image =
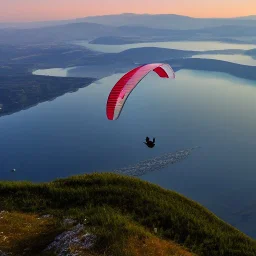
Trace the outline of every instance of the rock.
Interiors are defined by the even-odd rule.
[[[52,218],[53,216],[49,214],[45,215],[43,215],[37,218],[38,219]]]
[[[5,253],[0,250],[0,256],[7,256],[9,255]]]
[[[41,216],[41,218],[51,218],[53,216],[49,214]]]
[[[64,220],[63,223],[64,226],[70,226],[75,224],[76,222],[76,220],[70,219],[69,220],[68,218]]]
[[[86,249],[90,249],[94,245],[96,238],[96,236],[88,233],[84,235],[81,236],[81,234],[84,229],[84,225],[82,224],[77,224],[72,230],[64,232],[55,238],[55,239],[45,250],[45,252],[50,251],[54,252],[57,256],[78,256],[80,251],[82,251]],[[71,250],[73,248],[77,249],[75,251]]]
[[[84,235],[81,238],[82,243],[84,248],[88,249],[92,248],[95,243],[96,237],[97,236],[88,233]]]

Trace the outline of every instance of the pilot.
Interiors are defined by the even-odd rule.
[[[149,137],[146,137],[146,142],[143,143],[146,144],[149,148],[153,148],[155,145],[155,138],[153,138],[153,141],[150,141]]]

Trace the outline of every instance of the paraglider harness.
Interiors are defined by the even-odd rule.
[[[155,145],[155,138],[153,138],[153,141],[150,141],[149,137],[146,137],[146,142],[143,143],[149,147],[149,148],[153,148]]]

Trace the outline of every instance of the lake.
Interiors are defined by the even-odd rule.
[[[155,47],[180,50],[197,51],[223,50],[232,49],[248,50],[256,48],[256,44],[241,44],[227,43],[211,41],[184,41],[162,42],[157,42],[139,43],[119,45],[109,45],[95,44],[91,44],[87,41],[79,41],[71,42],[74,44],[85,47],[91,50],[100,52],[109,53],[118,53],[128,49],[144,47]]]
[[[129,98],[118,121],[110,121],[106,119],[105,106],[108,95],[113,85],[124,74],[117,74],[106,77],[74,93],[67,94],[50,102],[42,103],[33,108],[0,118],[0,167],[2,180],[14,180],[49,181],[56,178],[96,171],[109,171],[135,164],[143,160],[181,149],[199,146],[186,160],[156,172],[148,173],[140,178],[179,192],[188,197],[201,203],[223,219],[251,236],[256,237],[255,195],[256,191],[255,153],[256,149],[255,131],[256,127],[256,82],[237,78],[221,73],[179,70],[176,80],[161,79],[154,73],[150,74],[138,85]],[[150,150],[142,143],[146,136],[156,137],[156,147]],[[16,173],[9,172],[14,168],[18,169]],[[62,69],[62,75],[68,75]]]
[[[202,54],[198,55],[195,55],[191,58],[193,58],[212,59],[225,61],[234,63],[244,65],[252,66],[256,66],[256,59],[254,59],[250,56],[243,55],[237,54],[230,55],[224,54]]]
[[[170,42],[161,42],[139,43],[119,45],[111,45],[91,44],[87,41],[77,41],[73,44],[83,46],[91,50],[100,52],[109,53],[118,53],[130,49],[144,47],[154,47],[171,49],[182,50],[200,51],[223,50],[231,49],[248,50],[256,48],[256,45],[250,44],[240,44],[228,43],[209,41],[192,41]],[[198,54],[191,57],[193,58],[197,58],[212,59],[221,60],[243,65],[256,66],[256,59],[254,59],[250,56],[239,54]],[[43,74],[42,71],[38,74]]]

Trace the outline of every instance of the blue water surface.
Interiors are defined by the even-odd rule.
[[[42,103],[32,108],[0,118],[0,180],[27,180],[36,182],[47,181],[57,178],[97,171],[109,171],[130,165],[162,154],[196,146],[201,146],[188,159],[159,171],[144,175],[141,178],[170,189],[175,190],[207,207],[223,219],[250,235],[256,237],[256,222],[255,211],[256,173],[255,162],[256,142],[255,138],[256,130],[256,82],[237,78],[221,73],[181,70],[177,72],[177,80],[161,79],[154,73],[148,75],[137,87],[128,99],[120,118],[116,121],[106,120],[105,107],[108,95],[113,85],[124,74],[116,74],[102,79],[93,84],[74,93],[69,93],[50,102]],[[148,149],[143,143],[146,136],[156,137],[156,148]],[[13,168],[17,169],[16,173],[9,172]]]

